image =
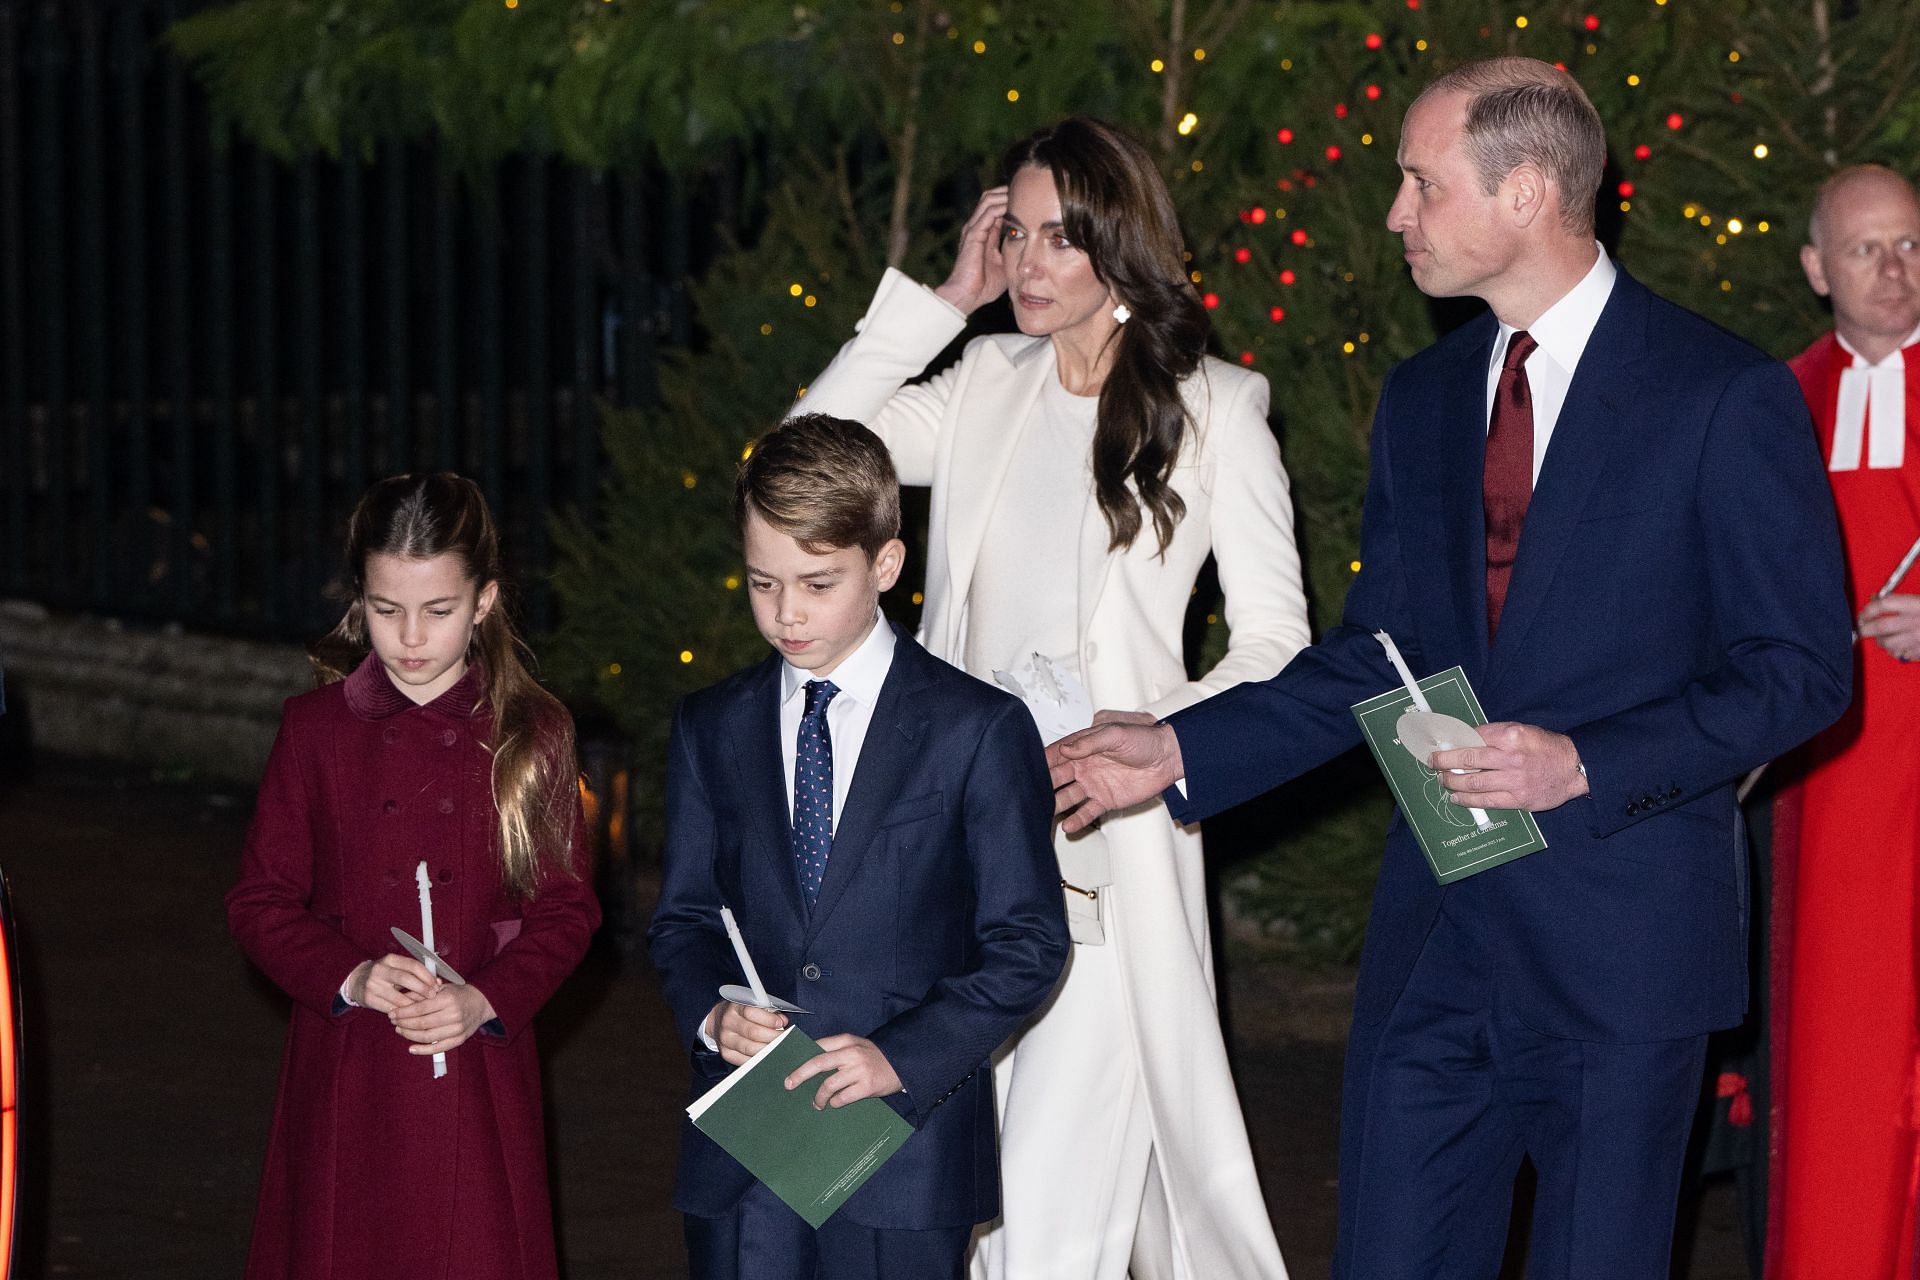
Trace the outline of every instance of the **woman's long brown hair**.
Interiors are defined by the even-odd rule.
[[[1108,123],[1078,116],[1041,130],[1012,148],[1003,164],[1007,180],[1029,165],[1049,170],[1056,182],[1066,237],[1087,255],[1095,275],[1132,314],[1118,329],[1112,365],[1099,396],[1092,460],[1096,499],[1108,524],[1111,551],[1130,547],[1142,528],[1141,507],[1149,514],[1163,554],[1186,507],[1169,482],[1190,425],[1179,384],[1199,366],[1211,331],[1206,312],[1187,275],[1182,239],[1172,199],[1150,156],[1141,145]]]
[[[475,629],[468,660],[478,660],[485,680],[481,703],[493,713],[491,790],[498,819],[503,880],[511,893],[530,898],[550,875],[578,876],[570,854],[579,804],[573,724],[564,707],[533,678],[523,658],[527,651],[512,624],[503,597]],[[320,684],[343,680],[369,652],[364,611],[365,567],[373,553],[423,560],[447,553],[459,558],[476,590],[501,579],[498,532],[479,487],[452,472],[395,476],[374,484],[356,507],[349,524],[346,568],[350,602],[341,622],[309,652]]]

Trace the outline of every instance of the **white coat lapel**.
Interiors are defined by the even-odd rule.
[[[965,421],[956,423],[947,494],[945,539],[951,587],[942,653],[957,662],[959,653],[958,628],[987,526],[1016,447],[1047,377],[1053,376],[1054,364],[1051,343],[1043,339],[1013,353],[1004,372],[982,368],[972,379],[979,390],[967,399]],[[990,344],[986,359],[995,359],[999,348]]]

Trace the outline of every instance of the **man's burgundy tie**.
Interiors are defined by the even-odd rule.
[[[1486,539],[1486,589],[1489,642],[1496,636],[1532,491],[1533,459],[1533,411],[1529,384],[1523,364],[1539,344],[1524,331],[1515,331],[1510,339],[1496,389],[1485,449],[1483,487]]]

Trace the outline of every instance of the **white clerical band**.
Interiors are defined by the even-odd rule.
[[[1903,466],[1905,437],[1905,377],[1901,353],[1896,351],[1880,364],[1867,366],[1856,356],[1854,365],[1842,371],[1836,407],[1835,431],[1828,469],[1835,472],[1859,469],[1864,443],[1868,469],[1891,469]]]

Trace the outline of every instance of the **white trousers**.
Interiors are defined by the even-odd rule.
[[[1051,1000],[995,1060],[1001,1126],[1002,1217],[976,1234],[970,1280],[1129,1280],[1186,1280],[1175,1272],[1170,1214],[1155,1164],[1150,1120],[1116,953],[1117,920],[1109,920],[1109,944],[1073,947],[1067,971]]]

